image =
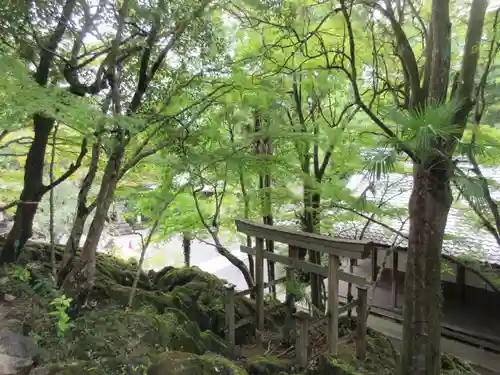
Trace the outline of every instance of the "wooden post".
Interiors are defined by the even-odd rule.
[[[357,287],[358,302],[357,307],[357,315],[358,323],[357,321],[356,344],[356,354],[357,358],[363,360],[366,355],[366,337],[367,329],[368,307],[368,291],[366,287]]]
[[[226,294],[226,304],[225,317],[226,335],[226,339],[230,356],[234,355],[235,343],[235,284],[225,284]]]
[[[372,252],[372,281],[375,281],[377,277],[378,272],[378,251],[377,247],[373,247]]]
[[[259,345],[263,345],[262,339],[264,338],[262,337],[264,330],[264,258],[263,254],[264,250],[264,240],[261,238],[256,238],[256,257],[255,261],[256,275],[256,293],[257,325],[256,330],[257,342]]]
[[[309,323],[310,315],[304,311],[300,311],[294,314],[296,319],[297,327],[296,350],[296,356],[297,364],[302,368],[306,368],[308,363],[308,335]]]
[[[391,292],[392,300],[392,305],[393,309],[397,309],[398,307],[398,303],[397,299],[398,295],[397,275],[398,271],[398,258],[399,252],[395,249],[394,248],[392,255],[392,267],[391,278],[392,288]]]
[[[347,296],[347,301],[348,305],[353,299],[352,290],[353,285],[349,281],[348,285]],[[354,272],[354,265],[355,267],[357,263],[356,259],[349,259],[349,272],[352,273]],[[352,314],[352,310],[350,307],[347,312],[347,315],[349,319],[351,318]]]
[[[465,288],[466,268],[461,265],[457,265],[456,280],[457,293],[460,301],[461,302],[463,303],[465,299]]]
[[[339,287],[338,272],[340,265],[339,257],[329,253],[328,278],[328,332],[327,336],[328,344],[328,351],[331,356],[336,356],[338,351],[338,335],[339,313],[338,309]]]
[[[286,270],[286,306],[287,310],[286,312],[286,316],[283,328],[283,340],[284,344],[288,346],[292,343],[290,339],[293,331],[293,315],[295,312],[295,300],[294,291],[290,287],[291,284],[294,284],[295,278],[295,270],[291,267],[287,267]],[[290,244],[288,247],[288,257],[294,259],[298,259],[298,249]]]

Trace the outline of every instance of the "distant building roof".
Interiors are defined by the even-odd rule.
[[[465,257],[491,264],[500,265],[500,247],[491,233],[484,229],[479,228],[473,218],[474,214],[469,208],[457,208],[453,206],[449,214],[446,229],[446,236],[443,246],[443,252],[449,256]],[[391,207],[403,208],[407,207],[412,187],[412,176],[407,176],[400,174],[393,173],[387,175],[384,180],[375,183],[375,194],[367,191],[367,199],[377,202],[386,199]],[[382,244],[393,245],[395,240],[398,246],[407,247],[407,241],[392,231],[372,221],[365,230],[363,238]],[[359,221],[335,223],[332,234],[347,239],[358,239],[366,223],[361,217]],[[387,223],[383,218],[375,217],[380,221],[408,236],[409,224],[406,217],[395,218]],[[358,175],[352,177],[349,183],[349,187],[355,194],[359,194],[366,189],[369,183],[363,176]],[[481,170],[486,177],[500,183],[500,168],[485,168]],[[500,191],[492,189],[492,195],[495,200],[500,200]],[[463,207],[468,207],[465,202],[461,202]]]

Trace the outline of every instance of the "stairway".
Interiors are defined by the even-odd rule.
[[[127,223],[125,221],[121,221],[119,222],[113,222],[109,223],[109,231],[112,236],[124,236],[133,234],[134,232],[133,228]]]

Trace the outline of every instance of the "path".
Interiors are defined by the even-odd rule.
[[[461,359],[472,363],[477,371],[481,374],[488,375],[500,375],[500,355],[495,354],[457,341],[441,338],[441,344],[442,350],[447,353]],[[373,329],[393,339],[394,346],[399,347],[402,335],[402,326],[395,322],[372,315],[370,315],[368,319],[368,326]]]

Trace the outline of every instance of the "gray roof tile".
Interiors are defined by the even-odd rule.
[[[450,211],[446,228],[446,238],[443,245],[443,252],[448,255],[471,258],[483,262],[500,265],[500,247],[492,235],[486,229],[479,229],[477,224],[471,217],[472,213],[470,209],[459,208],[454,205]],[[400,208],[407,208],[412,186],[412,177],[393,173],[386,176],[381,180],[375,183],[375,194],[367,193],[367,199],[377,202],[388,198],[390,206]],[[363,238],[387,245],[392,245],[394,241],[400,246],[406,247],[408,243],[405,239],[380,225],[372,222],[365,231]],[[358,239],[367,222],[360,218],[360,221],[334,223],[332,235],[350,239]],[[355,194],[361,193],[369,185],[366,177],[354,176],[349,185]],[[483,174],[488,178],[500,183],[500,168],[483,168]],[[389,221],[383,219],[384,223],[395,229],[401,228],[401,223],[407,218],[394,218]],[[400,230],[404,235],[408,236],[408,221]],[[493,196],[500,197],[500,191],[493,191]],[[467,207],[466,202],[460,202],[463,207]]]

